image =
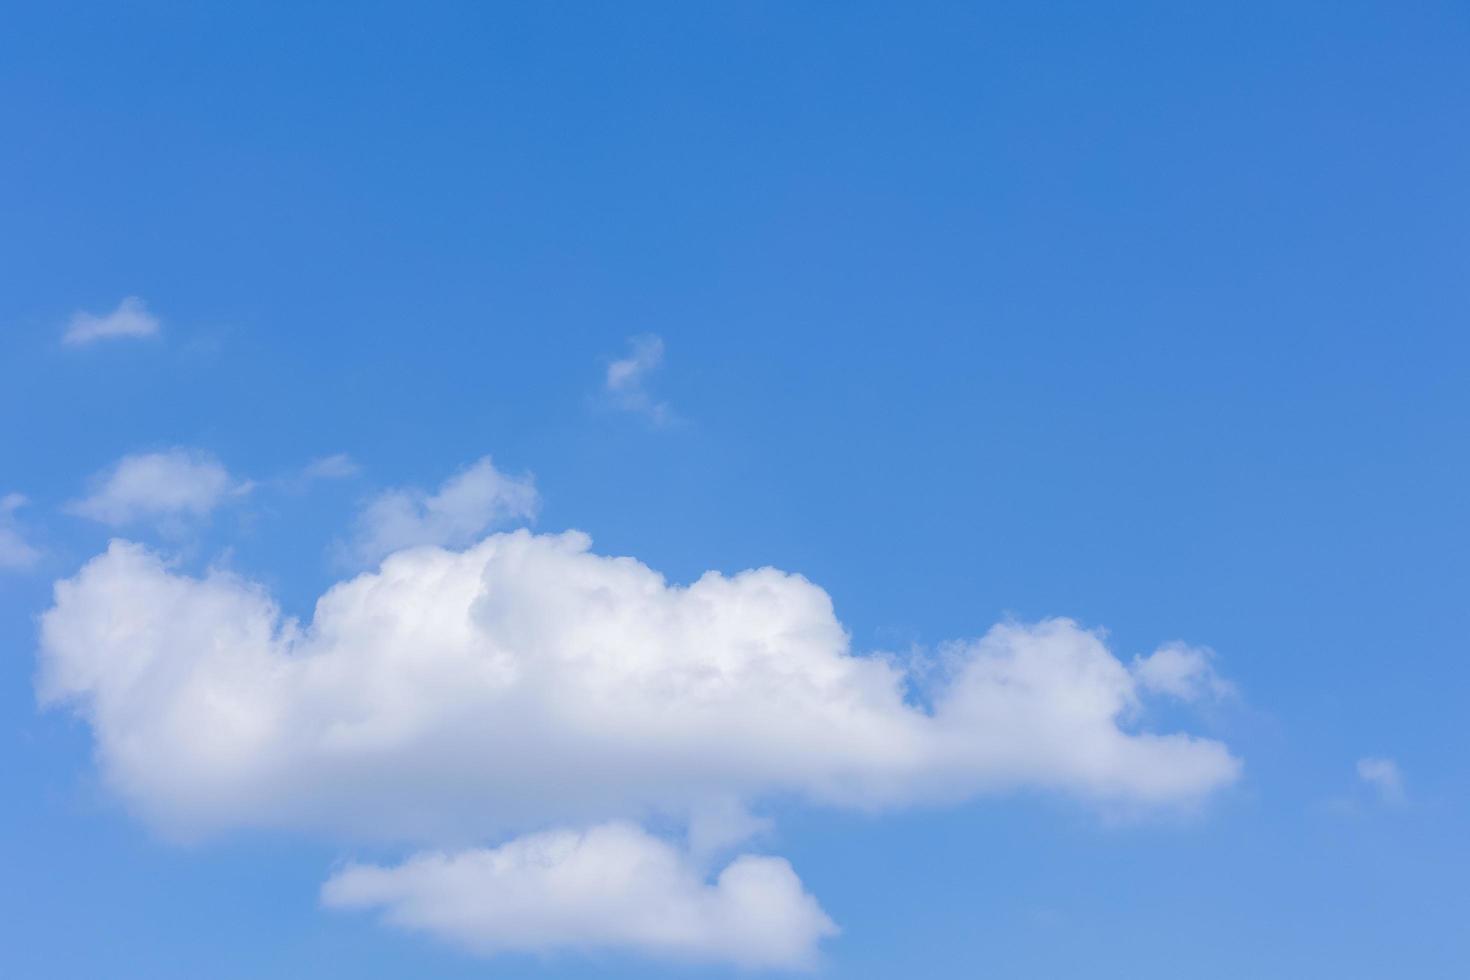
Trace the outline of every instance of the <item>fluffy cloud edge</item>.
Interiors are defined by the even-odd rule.
[[[1170,697],[1187,703],[1210,699],[1220,700],[1234,696],[1237,692],[1234,685],[1220,676],[1214,668],[1215,655],[1212,650],[1175,641],[1161,646],[1148,656],[1136,656],[1131,663],[1130,670],[1144,691]]]
[[[488,530],[514,521],[534,519],[540,508],[540,498],[531,475],[513,476],[498,469],[490,456],[484,456],[444,481],[433,494],[415,487],[388,489],[371,498],[358,515],[351,541],[342,549],[350,562],[364,568],[401,549],[423,546],[464,547]]]

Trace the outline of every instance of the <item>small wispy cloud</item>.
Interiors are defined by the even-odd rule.
[[[303,469],[303,476],[308,480],[325,480],[350,478],[361,474],[361,466],[346,453],[338,453],[314,460]]]
[[[369,501],[358,517],[354,537],[349,547],[351,559],[366,566],[399,549],[423,545],[463,547],[494,526],[534,518],[541,503],[531,476],[510,476],[497,469],[488,455],[448,479],[432,494],[417,488],[398,488],[385,491]]]
[[[75,313],[68,322],[62,338],[63,344],[70,347],[88,346],[100,340],[119,338],[145,338],[158,335],[161,328],[160,320],[148,311],[143,300],[135,296],[130,296],[123,299],[113,311],[100,315],[82,311]]]
[[[269,481],[268,486],[293,495],[305,494],[319,483],[348,480],[362,475],[362,466],[347,453],[336,453],[313,459],[305,465],[287,472]]]
[[[1173,642],[1160,647],[1147,657],[1135,656],[1129,669],[1142,689],[1150,693],[1165,695],[1186,702],[1194,702],[1206,699],[1223,699],[1235,694],[1235,687],[1216,672],[1213,665],[1214,655],[1208,648],[1191,646],[1180,642]]]
[[[14,517],[15,512],[27,503],[27,498],[18,492],[0,496],[0,570],[24,570],[34,565],[41,558],[41,552],[26,541]]]
[[[650,334],[629,338],[629,355],[608,363],[605,379],[605,392],[612,404],[621,409],[643,415],[656,424],[665,424],[673,419],[672,411],[667,403],[658,400],[647,390],[648,377],[662,365],[664,354],[664,343],[660,337]]]
[[[142,522],[153,522],[172,527],[185,518],[199,519],[207,516],[227,498],[248,493],[254,484],[236,480],[221,463],[209,454],[195,450],[175,449],[167,451],[124,456],[110,469],[94,478],[92,492],[67,506],[69,512],[115,527]]]
[[[1383,802],[1396,805],[1404,803],[1406,798],[1402,774],[1397,764],[1393,759],[1385,757],[1365,757],[1358,760],[1356,767],[1359,778],[1379,795]]]

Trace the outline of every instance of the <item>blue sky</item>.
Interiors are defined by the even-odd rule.
[[[1466,734],[1470,253],[1470,18],[1457,4],[682,4],[622,5],[47,5],[9,10],[0,45],[0,499],[0,974],[17,977],[726,976],[799,967],[836,977],[1454,977],[1469,958]],[[671,863],[668,887],[604,874],[534,900],[540,878],[466,879],[471,938],[445,929],[458,907],[405,928],[355,870],[402,889],[416,854],[515,857],[542,834]],[[403,584],[282,653],[248,632],[260,594],[305,623],[325,590],[389,563]],[[773,876],[752,902],[798,933],[786,947],[716,875],[743,854]],[[454,582],[478,589],[464,662],[427,612]],[[498,657],[545,684],[496,701],[455,672]],[[694,916],[677,943],[627,923],[639,900]],[[702,708],[688,665],[731,671],[728,711]],[[752,822],[706,850],[695,832],[714,802]],[[360,722],[367,746],[340,763],[321,735]],[[309,662],[328,680],[265,681]],[[1146,733],[1190,736],[1163,759]]]

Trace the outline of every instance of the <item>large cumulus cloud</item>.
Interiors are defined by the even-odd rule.
[[[103,776],[138,813],[165,831],[191,837],[241,827],[289,828],[345,839],[375,838],[459,847],[546,828],[658,817],[690,822],[692,840],[708,828],[707,814],[733,814],[774,795],[866,809],[956,799],[987,792],[1031,787],[1129,807],[1189,805],[1236,778],[1240,764],[1221,743],[1184,734],[1139,732],[1132,723],[1153,685],[1147,657],[1126,667],[1095,633],[1064,619],[998,625],[978,639],[947,645],[940,679],[913,677],[890,659],[855,654],[825,592],[802,577],[767,568],[674,585],[636,559],[595,555],[585,534],[496,534],[466,549],[409,548],[323,594],[308,624],[287,619],[263,588],[229,574],[184,575],[141,545],[118,541],[57,589],[41,625],[41,698],[74,706],[92,725]],[[462,883],[480,857],[445,865],[411,864],[394,879],[416,895],[439,880]],[[682,870],[669,888],[692,888]]]

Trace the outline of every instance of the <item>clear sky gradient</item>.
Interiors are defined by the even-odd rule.
[[[1142,719],[1223,742],[1245,765],[1240,779],[1185,813],[1113,813],[1062,793],[1023,790],[870,812],[779,798],[756,807],[774,823],[751,847],[786,858],[842,932],[822,943],[818,975],[848,978],[1454,978],[1470,969],[1470,770],[1465,759],[1470,691],[1470,12],[1463,3],[679,3],[618,4],[10,4],[0,31],[0,492],[0,529],[30,550],[0,572],[0,976],[22,978],[727,976],[733,969],[614,950],[481,958],[319,901],[322,880],[346,859],[394,860],[403,853],[306,833],[241,831],[183,844],[165,839],[121,802],[96,762],[89,725],[36,699],[38,616],[114,532],[76,507],[123,456],[184,448],[220,461],[232,481],[202,516],[125,529],[193,573],[223,565],[265,585],[294,616],[348,572],[356,515],[387,487],[435,488],[488,453],[504,473],[535,475],[538,531],[585,530],[601,554],[634,556],[678,583],[767,565],[802,574],[829,593],[855,650],[925,658],[1000,621],[1065,616],[1099,630],[1123,662],[1173,640],[1208,648],[1234,693]],[[63,342],[78,313],[106,315],[134,296],[158,332]],[[313,480],[304,468],[338,453],[352,460]],[[640,358],[631,381],[609,383],[612,362]]]

